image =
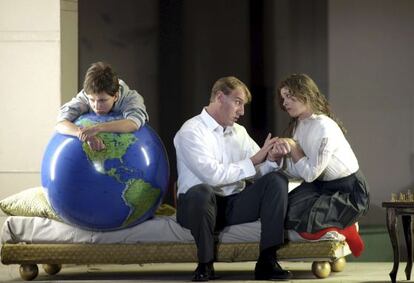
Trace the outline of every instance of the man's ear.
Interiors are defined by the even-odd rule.
[[[226,95],[221,91],[217,91],[216,96],[216,100],[219,100],[217,101],[222,102],[222,100],[224,97],[222,96]]]

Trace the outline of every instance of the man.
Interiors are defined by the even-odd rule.
[[[261,149],[251,138],[244,127],[235,122],[244,114],[244,105],[251,101],[251,95],[246,85],[235,77],[225,77],[217,80],[212,89],[209,105],[202,110],[201,114],[185,122],[174,138],[177,157],[178,183],[177,221],[184,227],[190,229],[197,246],[199,262],[194,274],[193,281],[207,281],[215,278],[213,263],[215,258],[215,234],[225,226],[255,221],[260,218],[261,226],[260,254],[255,269],[255,280],[291,279],[291,273],[282,269],[276,260],[276,251],[284,242],[284,221],[287,208],[287,199],[288,193],[285,180],[275,172],[266,174],[277,167],[274,161],[277,157],[268,153],[278,138],[270,138],[270,133]],[[256,178],[254,183],[246,186],[245,180]]]

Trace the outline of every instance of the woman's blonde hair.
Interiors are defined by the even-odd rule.
[[[343,132],[346,133],[346,130],[343,126],[342,122],[334,115],[330,108],[329,103],[324,95],[320,91],[316,84],[308,75],[304,74],[292,74],[280,82],[277,91],[278,96],[279,104],[282,110],[287,111],[283,105],[283,100],[281,96],[281,89],[285,87],[289,89],[290,93],[296,98],[303,103],[310,105],[310,106],[314,114],[325,114],[336,122]],[[286,129],[285,130],[285,134],[292,137],[297,124],[297,118],[292,117]]]

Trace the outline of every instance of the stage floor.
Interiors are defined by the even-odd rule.
[[[64,265],[60,273],[53,276],[47,275],[39,265],[39,276],[32,282],[63,282],[67,283],[74,282],[178,282],[189,282],[196,264],[158,264],[132,265]],[[390,282],[389,276],[392,266],[392,262],[348,262],[344,271],[337,273],[332,273],[327,279],[316,279],[310,270],[311,263],[304,263],[282,262],[283,267],[289,269],[293,272],[293,280],[284,282],[318,282],[322,283],[335,282]],[[253,281],[253,276],[254,262],[247,262],[243,263],[216,263],[216,273],[222,278],[211,282],[244,282]],[[18,265],[0,265],[0,282],[26,282],[21,280],[18,270]],[[404,272],[405,266],[405,262],[400,264],[397,281],[406,280]]]

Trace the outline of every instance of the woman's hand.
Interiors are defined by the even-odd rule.
[[[267,159],[270,161],[276,162],[280,163],[281,158],[287,155],[291,152],[291,147],[289,143],[286,139],[281,138],[277,138],[271,149],[268,153]]]
[[[280,142],[280,147],[278,148],[282,148],[281,150],[283,151],[283,149],[284,146],[287,150],[289,147],[288,153],[286,153],[286,155],[289,154],[292,159],[295,163],[305,156],[304,152],[303,151],[299,144],[294,139],[290,138],[280,138],[278,141],[279,144]]]

